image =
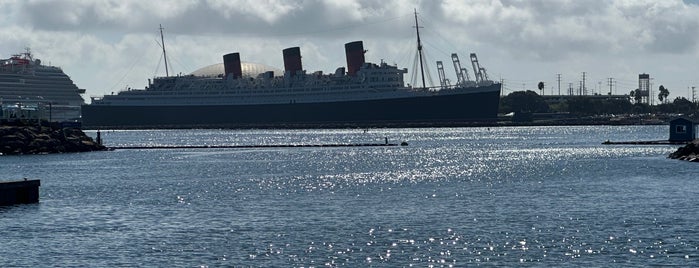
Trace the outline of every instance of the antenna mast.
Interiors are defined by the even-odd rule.
[[[163,35],[163,28],[161,24],[159,26],[162,47],[164,60],[165,63],[166,77],[169,76],[168,66],[166,52],[164,40]]]
[[[426,88],[424,75],[423,58],[421,40],[419,34],[419,29],[416,9],[414,10],[415,18],[415,25],[417,37],[417,41],[418,47],[417,45],[419,56],[420,66],[422,82],[423,88]]]

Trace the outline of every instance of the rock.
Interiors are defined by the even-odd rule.
[[[62,128],[56,124],[50,124],[46,122],[42,122],[40,126],[36,124],[21,124],[15,123],[11,125],[0,125],[0,154],[4,155],[11,154],[43,154],[54,153],[83,152],[105,150],[107,148],[95,142],[81,130],[77,128]]]
[[[699,162],[699,138],[686,145],[677,149],[675,152],[671,153],[668,157],[672,159],[676,159],[693,162]]]

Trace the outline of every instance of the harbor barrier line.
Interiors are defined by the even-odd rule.
[[[296,148],[319,147],[364,147],[397,146],[400,144],[390,143],[367,143],[365,144],[292,144],[270,145],[199,145],[167,146],[121,146],[109,147],[110,150],[133,149],[215,149],[258,148]]]
[[[684,145],[688,143],[689,142],[683,141],[669,141],[665,140],[647,141],[611,141],[607,140],[601,144],[606,145]]]

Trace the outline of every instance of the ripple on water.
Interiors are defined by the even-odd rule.
[[[653,140],[660,127],[579,127],[466,128],[347,130],[218,130],[102,131],[107,144],[121,146],[151,144],[176,145],[218,144],[223,145],[382,142],[384,137],[410,142],[408,147],[127,150],[83,154],[7,157],[0,158],[0,171],[7,176],[42,178],[41,204],[0,209],[0,263],[6,266],[225,266],[309,267],[314,266],[418,266],[461,267],[475,264],[557,266],[569,264],[577,266],[659,265],[697,266],[699,236],[695,226],[699,212],[696,198],[695,167],[688,163],[664,159],[673,147],[601,146],[603,140]]]

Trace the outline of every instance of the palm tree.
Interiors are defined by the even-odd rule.
[[[667,103],[668,101],[669,91],[670,90],[666,89],[662,84],[659,88],[658,98],[660,102]]]
[[[636,103],[641,103],[642,99],[643,101],[643,96],[640,89],[635,89],[630,92],[630,96],[635,102]]]

